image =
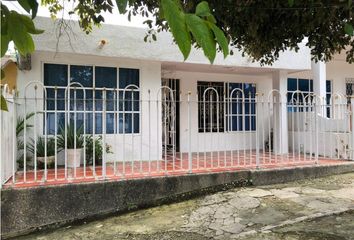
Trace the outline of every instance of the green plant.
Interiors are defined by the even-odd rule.
[[[28,151],[30,152],[34,155],[36,152],[37,157],[42,158],[45,158],[43,157],[47,156],[47,165],[48,168],[53,168],[55,164],[55,162],[48,159],[48,157],[51,157],[55,155],[55,139],[53,138],[49,138],[47,139],[47,143],[46,145],[45,142],[45,138],[43,137],[38,137],[36,144],[35,146],[35,144],[33,138],[30,144],[29,142]],[[40,169],[43,169],[44,167],[44,160],[42,159],[42,161],[38,161],[37,163],[37,167]],[[45,156],[45,147],[47,145],[47,153]]]
[[[17,148],[17,152],[18,156],[17,159],[17,163],[18,169],[23,169],[24,148],[23,134],[25,127],[25,119],[26,121],[26,130],[32,129],[33,125],[28,123],[28,122],[35,114],[35,112],[30,112],[24,117],[18,117],[16,121],[16,130]],[[33,159],[29,156],[27,156],[26,159],[27,164],[31,164],[30,163],[32,160]]]
[[[75,127],[73,123],[69,123],[67,126],[66,131],[64,126],[60,126],[58,138],[57,140],[58,146],[61,149],[66,149],[64,148],[71,149],[77,149],[82,148],[84,144],[83,127],[82,125],[78,128],[75,131]],[[65,145],[65,141],[67,141],[66,146]]]
[[[92,164],[93,160],[93,152],[94,146],[92,145],[95,145],[95,164],[99,164],[98,165],[102,164],[103,151],[103,147],[102,136],[100,136],[93,138],[93,136],[91,134],[90,136],[86,136],[86,160],[88,164]],[[106,153],[113,153],[111,150],[111,146],[107,144],[106,145],[105,149]]]
[[[35,149],[37,157],[45,157],[45,145],[47,145],[47,156],[54,156],[55,154],[55,139],[53,138],[48,138],[47,140],[47,144],[45,144],[45,138],[43,137],[38,137],[36,144],[36,148],[34,145],[34,141],[33,139],[29,145],[28,150],[33,154],[35,154]]]

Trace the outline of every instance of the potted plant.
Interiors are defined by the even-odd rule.
[[[58,147],[66,152],[67,161],[68,167],[73,168],[80,167],[81,158],[82,154],[82,150],[84,142],[83,129],[83,128],[82,124],[79,128],[75,129],[74,125],[75,124],[71,123],[67,125],[66,132],[64,127],[62,125],[60,128],[58,138]]]
[[[45,138],[40,136],[37,140],[36,145],[35,145],[33,139],[31,144],[30,142],[28,149],[34,156],[35,152],[37,156],[38,165],[37,165],[39,169],[43,169],[44,167],[45,161],[45,157],[47,157],[46,162],[47,160],[47,167],[49,168],[53,168],[55,163],[55,141],[52,137],[47,139],[47,143],[46,145],[45,142]],[[45,156],[45,147],[47,145],[47,153]]]
[[[92,164],[93,162],[93,155],[94,151],[93,150],[95,146],[95,164],[98,165],[102,165],[103,151],[103,147],[102,136],[100,135],[94,139],[92,135],[88,135],[90,136],[86,136],[86,159],[88,164]],[[106,153],[113,153],[111,150],[111,146],[107,144],[106,145],[105,149]]]

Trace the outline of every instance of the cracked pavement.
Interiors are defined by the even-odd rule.
[[[19,239],[58,239],[62,240],[69,239],[185,239],[267,239],[271,240],[280,239],[288,240],[303,239],[354,239],[354,173],[340,175],[317,179],[300,181],[282,184],[264,186],[237,188],[182,202],[138,211],[76,226],[71,226],[50,231],[26,236]]]

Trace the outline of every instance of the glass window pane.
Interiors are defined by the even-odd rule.
[[[106,106],[106,110],[109,111],[113,111],[117,109],[116,106],[116,91],[106,91],[106,102],[107,100]]]
[[[70,82],[76,82],[80,83],[85,87],[93,87],[93,67],[91,66],[85,66],[71,65],[70,68]]]
[[[98,134],[102,134],[102,113],[95,113],[95,133]]]
[[[242,83],[229,83],[229,97],[232,98],[242,98],[242,91],[243,93]]]
[[[326,91],[327,93],[331,93],[331,81],[330,80],[326,80]]]
[[[56,134],[55,133],[55,116],[57,119],[57,133],[59,133],[60,128],[63,127],[64,129],[65,115],[64,113],[47,113],[47,134],[52,135]],[[44,135],[44,131],[43,129],[43,133]]]
[[[255,84],[244,83],[244,92],[246,100],[248,98],[253,98],[255,97],[256,89]]]
[[[115,123],[114,113],[107,113],[106,116],[106,133],[109,134],[113,134],[114,132],[114,121]]]
[[[310,81],[307,79],[299,79],[298,81],[299,85],[298,90],[302,91],[306,91],[306,92],[310,91]]]
[[[132,133],[132,129],[134,129],[134,133],[139,133],[139,113],[131,114],[133,113],[125,113],[123,118],[123,114],[121,112],[119,115],[119,133],[127,133]],[[133,118],[135,119],[132,119],[132,115],[134,115]],[[124,128],[124,132],[123,131],[123,126],[125,126]]]
[[[122,89],[123,89],[129,85],[132,84],[137,85],[135,86],[139,87],[139,69],[132,69],[124,68],[120,68],[119,71],[119,88]]]
[[[57,64],[44,64],[44,85],[47,86],[67,86],[68,84],[68,67],[67,65]]]
[[[314,80],[310,79],[310,92],[313,92],[313,81]]]
[[[251,130],[254,131],[256,130],[256,116],[251,116]]]
[[[117,88],[117,68],[111,67],[95,67],[95,86],[97,87],[116,88]]]
[[[297,89],[297,79],[295,78],[288,78],[287,83],[287,90],[290,91],[296,91]]]

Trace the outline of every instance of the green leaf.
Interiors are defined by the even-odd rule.
[[[344,29],[347,35],[348,34],[350,36],[354,36],[354,31],[353,27],[350,23],[346,23],[344,27]]]
[[[210,24],[211,26],[211,28],[215,36],[217,41],[223,52],[224,58],[226,58],[229,53],[229,44],[227,39],[223,31],[214,24]]]
[[[116,3],[118,7],[119,12],[122,14],[126,13],[127,3],[128,5],[128,0],[116,0]]]
[[[29,3],[31,7],[32,11],[32,18],[33,20],[36,16],[38,11],[38,7],[39,5],[37,1],[35,0],[28,0]]]
[[[18,2],[23,9],[25,9],[29,14],[31,10],[31,7],[28,0],[18,0]]]
[[[173,36],[179,48],[183,55],[185,60],[187,59],[190,53],[191,49],[191,39],[190,34],[187,29],[186,20],[186,16],[179,7],[175,1],[171,0],[161,0],[161,6],[163,10],[165,18],[166,19],[168,23]]]
[[[195,12],[197,16],[203,17],[210,16],[211,14],[210,9],[208,3],[209,2],[203,1],[199,3],[196,7],[196,12]]]
[[[21,20],[23,24],[26,28],[28,33],[35,34],[40,34],[44,32],[44,30],[36,29],[34,24],[33,20],[28,17],[24,15],[21,15]]]
[[[12,27],[8,29],[9,36],[11,37],[14,42],[15,45],[19,52],[23,55],[33,52],[35,48],[33,40],[31,36],[26,30],[27,30],[24,24],[23,23],[21,15],[16,12],[12,11],[11,10],[10,17],[10,22],[12,23]]]
[[[0,110],[4,111],[8,111],[7,103],[6,100],[2,94],[1,93],[0,100]]]
[[[214,39],[214,37],[211,31],[204,20],[203,20],[199,17],[193,14],[186,14],[186,22],[188,26],[191,31],[193,36],[198,44],[203,50],[205,55],[209,60],[212,64],[214,60],[216,55],[216,43]]]
[[[294,4],[294,1],[296,0],[288,0],[288,3],[291,8]]]
[[[1,57],[3,57],[6,53],[8,49],[8,45],[10,41],[10,39],[8,35],[1,35]]]
[[[18,0],[18,2],[28,13],[32,12],[32,19],[35,18],[38,10],[38,2],[35,0]]]

